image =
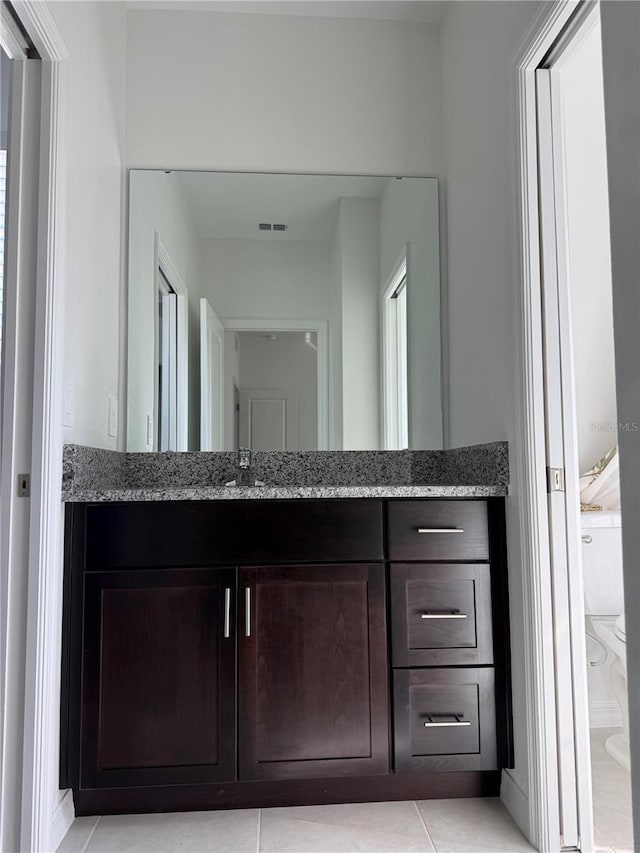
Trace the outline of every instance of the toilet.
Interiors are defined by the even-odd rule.
[[[611,692],[620,709],[622,722],[622,732],[610,736],[605,743],[606,751],[623,767],[630,770],[629,745],[629,718],[627,692],[626,631],[625,626],[620,512],[610,511],[606,512],[585,512],[581,514],[584,595],[587,632],[599,640],[607,651],[608,678]]]

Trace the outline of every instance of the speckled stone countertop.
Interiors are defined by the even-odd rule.
[[[195,500],[426,497],[486,497],[507,495],[509,479],[508,446],[505,441],[441,451],[330,451],[308,452],[256,452],[253,458],[252,477],[266,485],[255,487],[228,487],[224,485],[236,477],[236,453],[123,453],[73,445],[65,445],[63,461],[62,500],[68,502],[172,501]]]

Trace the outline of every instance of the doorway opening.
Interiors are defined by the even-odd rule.
[[[563,826],[572,835],[572,810],[575,798],[578,838],[593,836],[597,847],[631,849],[633,845],[628,727],[620,491],[617,457],[617,426],[608,186],[601,34],[597,6],[576,27],[570,39],[560,44],[537,73],[540,156],[540,181],[548,466],[564,470],[564,491],[549,494],[557,661],[557,696],[564,710],[559,710],[559,768]],[[574,745],[562,734],[571,727],[568,710],[572,709]],[[568,645],[562,643],[565,616],[570,627]],[[572,684],[568,684],[564,673],[573,671]],[[576,778],[574,798],[572,775]]]
[[[327,450],[329,446],[329,389],[328,330],[326,321],[286,320],[245,320],[224,318],[225,346],[225,396],[231,400],[227,410],[234,415],[225,420],[225,449],[236,449],[235,444],[255,450]]]
[[[536,782],[542,819],[537,821],[540,849],[633,849],[630,780],[625,764],[626,695],[622,687],[625,671],[620,496],[617,457],[616,375],[614,353],[607,150],[599,4],[584,3],[578,5],[558,4],[543,17],[519,64],[519,113],[523,274],[520,323],[522,370],[519,379],[521,399],[521,475],[526,485],[523,501],[525,536],[523,555],[531,563],[531,593],[534,613],[531,648],[541,726],[531,733],[531,752],[541,761]]]

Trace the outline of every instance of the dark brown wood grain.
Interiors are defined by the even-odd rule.
[[[394,691],[395,748],[394,765],[396,772],[415,771],[439,771],[488,770],[497,769],[494,688],[494,668],[465,668],[394,670]],[[454,722],[457,716],[470,726],[427,728],[424,723],[436,722]]]
[[[244,568],[240,572],[239,699],[239,778],[244,780],[326,776],[384,772],[389,766],[387,652],[383,565],[342,565],[325,566]],[[246,636],[246,590],[250,590],[250,636]]]
[[[486,501],[470,500],[394,500],[388,501],[387,515],[388,519],[388,558],[393,561],[457,561],[461,560],[484,561],[489,559],[489,543],[487,509]],[[418,533],[418,528],[447,529],[456,528],[464,531],[460,533]]]
[[[184,571],[124,571],[86,575],[85,600],[82,764],[81,783],[83,787],[216,781],[229,781],[235,778],[234,718],[235,714],[235,637],[223,638],[224,588],[229,587],[235,599],[235,571],[205,570]]]
[[[351,777],[320,778],[311,780],[271,780],[259,782],[237,782],[230,785],[221,784],[79,790],[73,792],[76,816],[111,814],[269,807],[424,799],[443,799],[467,797],[497,797],[500,791],[500,771],[477,772],[413,773]]]
[[[392,563],[389,570],[390,580],[393,667],[404,667],[456,665],[489,665],[493,663],[493,651],[491,601],[491,570],[489,564],[406,564]],[[452,613],[464,618],[432,618],[424,619],[422,615],[445,616]]]
[[[374,500],[266,500],[196,501],[91,505],[87,509],[87,534],[86,567],[90,569],[105,569],[123,567],[164,567],[313,562],[375,561],[383,559],[383,522],[382,502]]]

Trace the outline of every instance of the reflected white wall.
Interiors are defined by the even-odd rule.
[[[156,283],[154,240],[157,232],[189,294],[189,449],[199,449],[200,378],[199,357],[199,299],[201,288],[202,265],[200,243],[190,209],[183,195],[178,174],[165,175],[152,172],[132,172],[130,178],[128,300],[128,345],[127,446],[128,451],[145,451],[154,449],[147,444],[147,417],[154,414],[154,401],[156,385],[155,345]]]

